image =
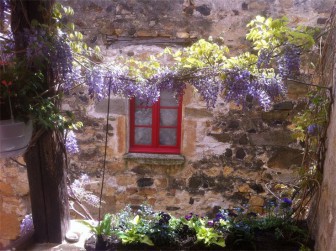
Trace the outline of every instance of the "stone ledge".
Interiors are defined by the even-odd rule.
[[[185,158],[183,155],[173,154],[159,154],[139,153],[128,153],[123,156],[123,158],[127,161],[134,161],[140,164],[162,165],[167,166],[175,166],[179,165],[180,166],[184,164],[185,162]]]

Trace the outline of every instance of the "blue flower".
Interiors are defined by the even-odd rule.
[[[291,200],[288,198],[283,198],[282,201],[283,203],[288,205],[292,205],[292,200]]]
[[[189,221],[193,216],[193,214],[191,211],[189,214],[185,215],[185,219]]]
[[[220,213],[217,213],[215,218],[214,221],[215,222],[221,221],[219,220],[221,219],[226,220],[225,216]]]
[[[317,135],[319,127],[318,129],[318,125],[314,124],[312,124],[308,126],[307,129],[308,134],[313,136]]]

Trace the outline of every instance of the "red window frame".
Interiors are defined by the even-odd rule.
[[[129,152],[148,153],[176,154],[180,154],[181,136],[182,109],[182,98],[179,99],[177,107],[163,106],[160,105],[160,99],[152,105],[148,106],[137,106],[143,108],[147,107],[152,109],[152,125],[147,125],[135,126],[135,117],[136,105],[135,98],[130,100],[130,143]],[[135,127],[152,128],[152,144],[146,145],[135,144]],[[177,109],[177,126],[164,126],[160,125],[160,109]],[[176,145],[172,146],[160,145],[159,139],[160,133],[160,128],[176,128]]]

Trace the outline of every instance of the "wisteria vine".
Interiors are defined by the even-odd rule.
[[[159,99],[161,90],[169,90],[175,93],[176,98],[183,95],[187,84],[194,87],[206,103],[208,108],[215,108],[218,97],[222,97],[228,102],[234,102],[246,109],[246,97],[252,98],[254,102],[265,109],[269,109],[273,100],[284,95],[286,90],[284,83],[287,78],[297,76],[300,72],[300,65],[301,47],[292,41],[286,40],[281,43],[273,41],[276,46],[264,47],[259,48],[248,58],[249,62],[242,63],[241,58],[227,58],[228,49],[218,45],[210,39],[209,41],[201,40],[195,43],[192,47],[181,50],[176,58],[176,64],[170,66],[158,64],[157,68],[151,67],[152,72],[144,77],[145,68],[138,71],[140,75],[135,76],[131,64],[114,62],[110,65],[95,62],[89,58],[92,51],[81,41],[82,37],[78,32],[61,30],[66,26],[50,29],[37,25],[23,32],[27,42],[27,47],[25,53],[26,64],[32,66],[47,62],[53,75],[54,89],[58,95],[63,92],[67,92],[79,85],[86,85],[90,97],[99,100],[107,97],[109,86],[113,94],[129,98],[136,97],[145,102],[152,103]],[[0,47],[1,61],[10,61],[15,58],[15,51],[10,49],[14,44],[12,32],[7,21],[6,28],[0,35],[3,42]],[[70,132],[67,143],[71,153],[78,150],[74,145],[73,136]],[[0,15],[4,15],[8,8],[8,0],[2,1]],[[208,58],[207,62],[198,62],[203,58]],[[19,77],[13,75],[13,83]],[[252,38],[253,43],[257,44],[256,40]],[[198,53],[197,46],[201,47]],[[62,22],[56,22],[59,26]],[[3,79],[9,81],[12,79]]]

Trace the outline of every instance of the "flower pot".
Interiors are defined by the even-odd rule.
[[[16,157],[23,154],[28,147],[29,142],[32,136],[33,127],[31,119],[28,122],[8,120],[0,120],[0,158],[12,157]]]

